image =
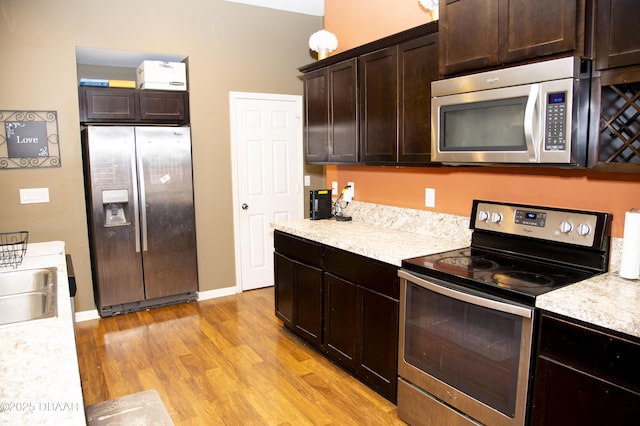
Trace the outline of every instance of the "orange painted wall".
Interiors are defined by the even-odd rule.
[[[492,167],[472,168],[402,168],[390,167],[326,166],[327,187],[331,187],[331,182],[336,180],[341,188],[349,181],[355,182],[355,199],[361,201],[468,216],[473,198],[610,212],[614,215],[612,234],[619,237],[623,236],[624,212],[632,208],[640,208],[640,174],[623,174],[597,173],[580,170],[568,170],[541,168],[496,168]],[[430,14],[420,7],[417,0],[397,0],[393,2],[386,0],[325,0],[325,28],[335,34],[340,42],[337,53],[377,39],[430,21]],[[426,187],[436,189],[436,208],[424,207]]]

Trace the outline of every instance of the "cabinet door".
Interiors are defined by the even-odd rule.
[[[305,133],[305,156],[307,163],[323,163],[328,161],[329,157],[329,90],[328,69],[321,69],[304,75]]]
[[[275,310],[276,316],[282,320],[284,325],[289,329],[293,329],[294,289],[295,272],[294,270],[295,263],[278,253],[274,253],[274,270],[275,284],[274,288],[275,294]]]
[[[325,300],[324,333],[323,346],[329,356],[351,371],[355,371],[356,365],[356,355],[358,336],[356,322],[358,317],[357,312],[357,287],[351,283],[325,272],[324,282]]]
[[[499,0],[449,0],[441,2],[439,10],[440,75],[447,75],[494,66],[498,64],[498,26]]]
[[[362,159],[363,163],[393,162],[397,161],[397,152],[398,130],[397,122],[398,110],[398,79],[397,58],[398,47],[392,47],[361,56],[359,62],[360,108],[360,142]]]
[[[90,87],[82,86],[79,90],[79,97],[81,122],[134,122],[137,118],[137,111],[138,109],[135,89],[118,88],[108,88]]]
[[[187,92],[181,91],[165,91],[141,90],[139,94],[140,118],[144,121],[150,121],[164,123],[177,123],[179,124],[188,122],[188,97]]]
[[[322,295],[323,277],[323,271],[307,265],[296,263],[295,272],[295,296],[294,321],[296,332],[311,343],[320,346],[322,338],[322,327],[323,299]]]
[[[583,323],[577,323],[569,319],[553,316],[543,312],[538,321],[539,336],[537,362],[535,369],[533,394],[532,425],[636,425],[640,416],[640,367],[637,361],[640,357],[640,341],[636,337],[615,334],[609,330],[597,329]]]
[[[355,58],[329,67],[328,72],[330,95],[330,121],[329,156],[328,160],[332,163],[355,163],[359,162],[358,147],[358,117],[357,105],[358,99],[357,76],[357,63]]]
[[[395,403],[397,392],[397,370],[399,302],[381,294],[359,287],[358,292],[359,331],[358,362],[356,374],[366,383]]]
[[[640,64],[640,32],[637,28],[640,14],[640,2],[636,0],[598,0],[597,6],[596,37],[596,68],[601,70]]]
[[[561,53],[582,53],[580,45],[584,43],[584,0],[501,0],[499,15],[499,63],[509,63]]]
[[[305,156],[306,162],[311,164],[344,163],[358,163],[357,104],[357,70],[356,59],[351,59],[304,75],[305,121]]]
[[[612,425],[621,426],[627,426],[637,425],[640,418],[640,395],[580,371],[543,358],[538,359],[532,417],[532,425],[549,426],[565,426],[569,425],[590,426]]]
[[[400,45],[398,50],[399,72],[399,100],[398,123],[399,127],[398,158],[398,163],[426,163],[430,162],[431,140],[430,109],[431,101],[431,82],[438,79],[438,37],[436,33]]]

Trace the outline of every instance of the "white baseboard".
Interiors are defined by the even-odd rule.
[[[90,320],[99,319],[100,317],[97,309],[93,309],[93,310],[82,311],[78,312],[75,313],[75,321],[78,322],[86,321]]]
[[[200,292],[198,292],[197,300],[205,300],[217,298],[236,294],[242,292],[238,286],[234,286],[230,287]]]
[[[198,292],[197,297],[197,301],[212,299],[236,294],[240,293],[240,289],[236,286],[230,287],[200,292]],[[99,319],[100,317],[97,309],[90,310],[84,311],[74,313],[76,322],[88,321],[89,320]]]

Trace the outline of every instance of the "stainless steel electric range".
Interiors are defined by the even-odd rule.
[[[444,424],[461,425],[489,424],[494,425],[522,425],[526,423],[534,336],[535,299],[539,295],[608,271],[611,215],[606,213],[474,200],[471,214],[470,227],[473,231],[471,245],[465,248],[404,260],[399,273],[401,284],[399,357],[398,412],[400,417],[411,424],[440,425]]]

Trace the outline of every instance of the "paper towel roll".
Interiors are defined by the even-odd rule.
[[[640,276],[640,210],[634,209],[625,213],[622,254],[620,269],[620,276],[629,279],[638,279]]]

